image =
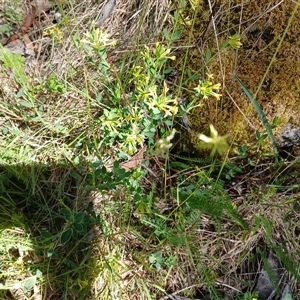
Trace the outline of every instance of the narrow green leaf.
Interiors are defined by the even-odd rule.
[[[188,165],[177,161],[173,162],[170,163],[170,168],[178,168],[184,170],[188,170],[186,169],[192,168]]]
[[[287,249],[284,249],[284,247],[280,245],[278,246],[272,245],[272,248],[275,250],[276,254],[278,257],[282,262],[287,270],[299,281],[300,279],[299,271],[297,269],[297,264],[295,264],[295,261],[294,261],[289,257]]]
[[[265,115],[260,106],[256,100],[252,95],[251,93],[245,85],[240,79],[238,76],[235,76],[236,79],[240,85],[243,91],[246,95],[248,99],[249,99],[256,110],[263,123],[263,124],[265,127],[271,142],[273,148],[275,160],[276,163],[278,163],[278,151],[274,135],[273,134],[271,127]]]
[[[31,103],[27,101],[24,100],[20,102],[21,105],[25,107],[30,108],[34,107],[35,106]]]
[[[211,58],[212,54],[212,53],[209,49],[206,53],[206,58],[205,56],[206,62],[209,62]]]

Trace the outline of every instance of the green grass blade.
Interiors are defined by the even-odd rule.
[[[265,126],[266,130],[271,142],[273,148],[275,160],[276,163],[278,163],[278,151],[274,135],[273,134],[271,127],[264,113],[259,104],[245,85],[240,79],[238,76],[235,76],[236,79],[240,85],[243,91],[251,102],[252,106],[253,105],[262,121],[264,126]]]

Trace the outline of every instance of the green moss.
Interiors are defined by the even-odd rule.
[[[206,133],[209,129],[209,124],[213,124],[221,135],[229,134],[234,146],[250,145],[253,153],[258,153],[272,152],[270,143],[267,139],[263,148],[257,146],[255,131],[264,132],[264,127],[258,115],[234,78],[236,73],[254,95],[267,71],[266,76],[261,88],[258,92],[256,98],[270,123],[276,116],[280,118],[279,126],[274,130],[275,137],[280,137],[282,128],[288,123],[298,126],[300,125],[300,107],[299,103],[300,85],[300,62],[299,55],[300,15],[299,10],[294,17],[279,51],[273,64],[269,67],[273,55],[286,28],[296,4],[291,1],[285,1],[278,6],[278,1],[263,0],[246,3],[239,1],[217,1],[213,8],[215,25],[215,31],[208,5],[202,3],[197,10],[193,10],[188,4],[181,12],[184,20],[191,20],[180,24],[184,27],[182,38],[178,43],[193,46],[184,50],[178,50],[175,69],[180,70],[180,78],[188,78],[188,71],[200,75],[201,79],[205,78],[207,72],[214,74],[215,81],[221,83],[223,87],[221,102],[213,99],[203,101],[203,106],[194,110],[193,114],[189,117],[192,129],[188,135],[192,144],[197,148],[199,133]],[[218,51],[225,40],[237,33],[241,34],[243,46],[239,50],[229,49]],[[181,96],[188,99],[192,97],[193,92],[196,82],[189,80],[183,80],[187,88]],[[212,58],[208,63],[206,55],[209,49],[212,54]]]

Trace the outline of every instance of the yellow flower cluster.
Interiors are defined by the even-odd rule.
[[[211,80],[213,79],[213,75],[211,74],[207,74],[207,78],[208,77],[205,81],[199,81],[199,83],[197,87],[193,89],[195,89],[197,93],[196,96],[203,96],[203,99],[208,99],[209,96],[214,96],[218,101],[222,95],[223,94],[216,93],[221,89],[221,85],[220,83],[214,84],[213,83]]]
[[[60,43],[62,42],[63,38],[63,32],[56,26],[52,26],[54,27],[48,28],[44,31],[44,35],[47,36],[48,36],[52,37],[55,42]]]
[[[90,32],[88,32],[84,34],[86,38],[81,40],[81,43],[91,46],[95,49],[99,49],[103,48],[107,46],[114,46],[116,45],[116,41],[113,39],[111,39],[109,35],[98,28]]]

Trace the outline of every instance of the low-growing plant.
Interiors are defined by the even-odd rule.
[[[173,71],[169,64],[176,59],[171,50],[172,44],[182,36],[184,26],[192,24],[184,15],[184,8],[188,3],[180,0],[180,9],[173,14],[176,27],[173,31],[163,30],[167,45],[162,42],[143,46],[137,51],[133,62],[115,62],[110,55],[110,49],[116,46],[116,42],[100,29],[94,29],[82,35],[76,34],[71,38],[83,64],[79,69],[80,83],[68,81],[76,75],[76,68],[63,76],[55,73],[37,83],[33,83],[25,71],[24,58],[5,49],[0,48],[0,60],[18,86],[16,97],[19,108],[18,112],[29,129],[23,131],[24,124],[14,127],[10,119],[6,119],[2,131],[6,139],[11,138],[1,150],[1,163],[6,166],[14,162],[12,175],[4,172],[0,178],[1,217],[4,217],[3,227],[15,226],[24,227],[34,242],[26,248],[21,242],[18,251],[34,252],[38,257],[33,268],[28,268],[19,278],[20,284],[30,297],[37,284],[54,285],[61,298],[87,299],[89,290],[95,277],[101,282],[100,297],[119,297],[114,287],[134,289],[140,284],[148,299],[156,297],[154,290],[165,290],[162,281],[167,282],[172,268],[180,270],[178,252],[187,253],[188,269],[195,272],[197,280],[213,299],[222,299],[223,294],[219,292],[216,282],[219,275],[215,267],[219,263],[207,249],[202,252],[194,248],[204,219],[217,235],[225,228],[224,232],[239,228],[242,238],[260,231],[266,231],[266,245],[274,250],[296,279],[299,270],[293,264],[284,244],[273,244],[273,223],[265,216],[245,216],[230,197],[224,184],[243,171],[244,161],[250,166],[256,165],[248,156],[248,146],[239,147],[236,159],[227,160],[227,153],[230,148],[227,142],[228,135],[221,136],[211,123],[209,136],[197,132],[198,148],[210,150],[210,157],[185,157],[171,151],[178,134],[177,121],[181,119],[189,131],[189,115],[213,99],[218,103],[222,102],[222,87],[210,73],[204,76],[204,69],[227,49],[238,49],[241,45],[241,35],[235,34],[226,39],[216,51],[206,50],[205,61],[199,74],[188,69],[186,82],[182,77],[179,88],[184,88],[185,82],[193,83],[188,88],[194,93],[188,101],[180,100],[181,91],[176,91],[167,78]],[[64,115],[78,123],[70,125],[52,115],[46,123],[43,117],[48,108],[47,103],[40,102],[38,96],[43,91],[55,99],[72,91],[82,98],[84,109],[80,116],[74,115],[67,109]],[[278,154],[272,131],[277,122],[276,117],[270,125],[247,87],[237,78],[242,89],[256,109],[266,128],[266,132],[256,134],[258,144],[264,145],[267,137],[271,138],[276,161]],[[152,277],[158,274],[157,270],[167,271],[167,276],[149,288],[146,278],[137,281],[136,260],[143,275],[150,271]],[[56,183],[52,185],[53,175],[31,163],[42,159],[62,173]],[[51,36],[56,47],[63,40],[62,27],[54,26],[44,31],[45,35]],[[253,190],[250,199],[258,204],[271,201],[278,190],[274,186],[257,202]],[[50,151],[57,150],[56,160],[49,162],[47,155],[39,149],[51,141]],[[42,142],[20,145],[30,130]],[[7,257],[15,247],[8,244],[0,249],[2,257]],[[255,299],[256,293],[247,292],[236,299]],[[199,1],[187,1],[195,13],[198,8]],[[122,244],[127,239],[134,239],[135,243]],[[8,281],[0,289],[11,289]],[[97,204],[85,201],[90,195]],[[27,160],[23,166],[20,162],[20,156]],[[130,259],[124,258],[126,251],[130,252]],[[6,280],[9,275],[7,271],[3,276]],[[17,281],[19,273],[13,274]],[[96,80],[90,78],[94,72]],[[220,273],[225,272],[222,265]],[[230,240],[227,235],[223,240]],[[8,264],[2,267],[8,269]]]

